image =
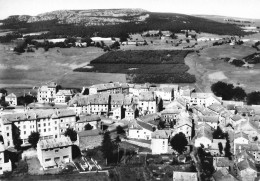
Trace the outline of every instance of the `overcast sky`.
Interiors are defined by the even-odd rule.
[[[0,19],[3,19],[11,15],[35,15],[56,10],[71,9],[97,9],[120,8],[141,8],[149,11],[156,12],[168,12],[188,14],[200,14],[221,15],[237,17],[251,18],[260,19],[260,0],[0,0]]]

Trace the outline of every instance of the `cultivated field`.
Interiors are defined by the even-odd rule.
[[[44,83],[51,81],[55,81],[59,84],[62,84],[63,87],[81,87],[84,85],[88,85],[107,82],[114,81],[118,81],[125,82],[126,80],[125,75],[119,74],[104,74],[73,72],[73,69],[86,65],[92,60],[98,57],[104,53],[102,49],[93,47],[83,48],[65,48],[67,49],[53,48],[49,49],[46,53],[41,47],[33,53],[25,53],[18,55],[12,51],[10,51],[10,45],[6,45],[0,44],[0,87],[17,87],[30,88],[34,86],[38,86]]]
[[[127,74],[130,82],[137,83],[143,83],[147,82],[154,83],[191,83],[195,82],[195,77],[187,73],[189,68],[184,62],[184,56],[185,58],[190,51],[180,50],[140,50],[124,51],[118,50],[120,51],[115,51],[109,52],[91,61],[90,64],[81,68],[75,69],[75,71],[86,72],[92,72],[115,73],[123,73]]]

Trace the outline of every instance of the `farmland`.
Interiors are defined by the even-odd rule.
[[[189,67],[184,63],[184,59],[190,51],[172,50],[145,50],[135,50],[133,51],[115,51],[107,53],[91,61],[89,65],[73,70],[80,72],[92,72],[115,73],[123,73],[128,75],[130,82],[137,83],[143,83],[147,82],[154,83],[191,83],[195,82],[195,77],[187,73]]]

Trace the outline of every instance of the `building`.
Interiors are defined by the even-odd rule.
[[[239,181],[239,179],[238,179],[233,175],[225,168],[220,168],[222,169],[218,169],[213,175],[213,177],[214,181]]]
[[[198,181],[198,173],[196,172],[185,172],[173,171],[173,181]]]
[[[89,95],[101,93],[110,93],[112,94],[123,93],[123,86],[125,90],[125,88],[128,88],[128,86],[124,84],[122,84],[118,82],[113,82],[115,83],[98,84],[90,86],[91,87],[83,87],[82,93],[88,88],[89,90]]]
[[[192,137],[192,125],[193,127],[192,120],[188,117],[186,117],[182,116],[177,119],[176,124],[174,127],[174,131],[172,136],[181,132],[184,134],[188,142],[189,141],[190,141]]]
[[[156,113],[157,111],[157,104],[156,100],[157,101],[155,96],[153,92],[143,92],[141,93],[140,93],[139,97],[138,106],[139,114],[143,115]]]
[[[225,151],[224,153],[224,150],[226,146],[226,139],[213,139],[212,143],[209,148],[209,152],[210,152],[212,156],[220,156],[224,155]],[[221,144],[223,149],[222,152],[223,153],[220,153],[219,146]]]
[[[161,115],[162,121],[163,121],[168,124],[171,125],[172,123],[173,127],[176,123],[177,116],[179,115],[181,111],[178,109],[166,109],[162,111],[161,110]]]
[[[134,85],[129,85],[129,94],[136,95],[134,96],[139,96],[140,94],[140,93],[144,92],[148,92],[150,88],[150,84],[132,84]]]
[[[75,127],[76,131],[80,132],[81,131],[85,131],[85,126],[88,124],[92,126],[92,130],[97,129],[99,126],[99,122],[100,124],[101,118],[99,116],[95,115],[80,115],[78,121],[77,119],[76,125]]]
[[[52,82],[46,85],[42,85],[44,86],[39,87],[37,95],[37,101],[41,103],[47,103],[54,102],[56,97],[57,85],[56,83]]]
[[[7,171],[12,171],[12,165],[10,160],[7,156],[5,151],[5,147],[3,143],[1,141],[0,146],[0,174],[2,174]]]
[[[206,123],[205,124],[199,125],[196,131],[196,134],[194,138],[195,139],[195,143],[194,146],[196,147],[200,147],[202,144],[205,148],[209,148],[211,146],[213,139],[213,132],[210,126]]]
[[[254,181],[257,176],[257,167],[256,169],[255,164],[247,159],[244,160],[237,163],[237,165],[238,171],[240,175],[242,181]]]
[[[215,170],[219,170],[224,168],[225,169],[229,170],[231,164],[230,163],[230,159],[229,161],[228,157],[213,157],[213,165],[215,169]]]
[[[193,105],[201,105],[207,107],[215,103],[216,103],[220,104],[222,99],[222,98],[217,97],[212,93],[191,93],[190,100],[190,104]]]
[[[50,139],[44,140],[40,140],[37,145],[37,155],[41,165],[43,168],[44,169],[57,168],[58,166],[68,162],[71,162],[72,160],[72,145],[73,145],[69,137],[63,137],[61,138]]]
[[[151,86],[150,91],[153,91],[157,97],[162,99],[164,101],[172,101],[174,97],[174,89],[170,87],[152,87]]]
[[[127,108],[125,111],[125,119],[127,120],[131,120],[135,119],[138,115],[138,110],[133,106],[134,107]]]
[[[217,116],[200,116],[198,120],[198,125],[199,125],[205,122],[206,123],[212,127],[212,128],[217,129],[218,124],[219,120],[219,117]]]
[[[71,90],[59,90],[56,95],[54,103],[55,102],[57,104],[65,104],[71,100],[73,94],[72,94]]]
[[[152,154],[163,154],[168,152],[168,142],[170,135],[171,134],[166,132],[168,131],[164,130],[158,130],[154,132],[153,132],[151,136],[151,146]]]
[[[62,136],[67,128],[71,128],[75,129],[76,120],[76,116],[73,110],[63,109],[53,110],[47,109],[45,110],[30,110],[26,112],[22,113],[18,113],[2,115],[0,119],[0,127],[2,131],[1,133],[5,141],[5,146],[8,147],[13,146],[13,132],[19,129],[21,141],[23,141],[23,145],[28,145],[28,138],[31,132],[40,132],[40,139],[47,139],[58,138]]]
[[[5,97],[5,101],[8,102],[9,106],[17,106],[17,96],[13,93],[10,94]]]
[[[151,137],[152,133],[157,129],[151,125],[152,124],[147,123],[137,120],[133,120],[131,124],[129,126],[128,134],[128,138],[139,139],[151,140]]]

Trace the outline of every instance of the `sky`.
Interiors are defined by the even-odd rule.
[[[35,15],[56,10],[61,10],[65,9],[69,10],[74,9],[98,9],[121,8],[141,8],[153,12],[168,12],[185,14],[214,15],[221,15],[228,16],[245,18],[260,19],[260,0],[0,0],[0,19],[4,19],[11,15]]]

